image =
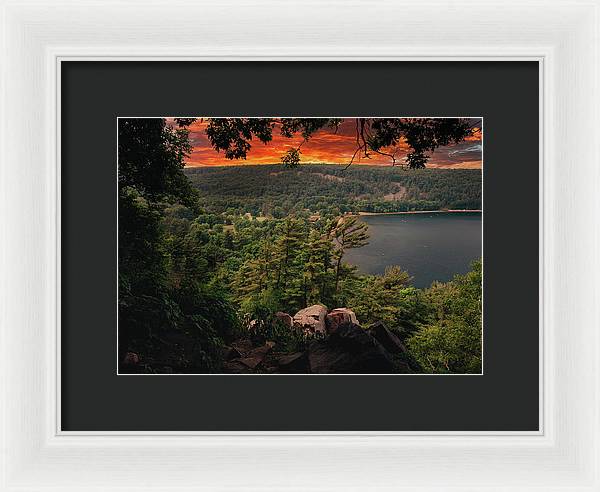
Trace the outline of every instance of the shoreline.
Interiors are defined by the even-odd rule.
[[[351,215],[365,216],[386,215],[409,215],[413,214],[444,213],[482,213],[481,209],[451,209],[447,210],[422,210],[412,211],[390,212],[365,212],[361,211],[356,213],[352,213]]]

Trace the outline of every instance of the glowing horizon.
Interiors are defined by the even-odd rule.
[[[273,133],[273,140],[265,144],[255,139],[252,143],[252,147],[245,160],[230,160],[212,147],[205,132],[207,122],[205,118],[199,118],[189,127],[192,152],[185,162],[186,167],[202,167],[280,164],[282,155],[288,150],[298,147],[303,139],[300,135],[289,138],[281,136],[276,124]],[[341,165],[349,163],[356,149],[356,133],[354,119],[344,118],[338,129],[325,128],[317,131],[301,147],[301,164],[336,164]],[[441,147],[431,154],[427,167],[434,168],[482,169],[482,140],[481,119],[472,119],[474,123],[474,132],[461,143]],[[392,166],[392,160],[388,157],[372,153],[371,158],[356,158],[353,164],[362,165]],[[402,140],[395,149],[397,160],[396,165],[401,165],[408,150],[408,145]]]

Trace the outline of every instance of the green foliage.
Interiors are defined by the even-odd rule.
[[[271,292],[274,309],[291,312],[296,311],[310,304],[327,298],[333,291],[333,265],[331,261],[333,257],[334,245],[329,234],[307,220],[295,217],[289,217],[283,220],[253,221],[238,221],[236,225],[238,244],[236,251],[232,251],[230,259],[233,269],[222,272],[224,281],[232,288],[237,300],[241,303],[248,300],[254,301],[266,292]],[[232,260],[239,257],[239,261]]]
[[[334,250],[330,235],[322,232],[318,228],[314,227],[310,230],[305,246],[302,251],[302,262],[303,266],[302,285],[305,306],[321,303],[328,305],[333,305],[334,286],[334,273],[331,265],[334,257]]]
[[[263,327],[272,323],[274,319],[274,313],[278,311],[280,303],[280,300],[277,293],[271,289],[266,289],[261,291],[254,296],[248,297],[242,300],[240,304],[241,311],[245,314],[247,329],[251,320],[259,327]]]
[[[166,263],[164,246],[161,241],[162,237],[160,221],[161,215],[159,207],[142,197],[135,188],[125,187],[119,192],[119,274],[122,282],[126,283],[129,289],[140,293],[156,295],[161,289],[156,287],[164,281],[166,274]]]
[[[219,252],[207,224],[192,219],[197,215],[197,195],[183,171],[185,157],[191,150],[185,126],[193,120],[178,120],[176,126],[167,125],[164,119],[134,119],[119,119],[119,354],[121,361],[126,351],[135,351],[141,359],[141,364],[133,369],[145,371],[208,372],[217,370],[224,341],[232,338],[237,328],[236,311],[223,292],[203,284],[211,268],[221,258],[214,258]],[[122,367],[126,372],[132,368]]]
[[[371,149],[377,151],[384,147],[397,145],[402,137],[410,149],[406,157],[407,167],[414,169],[424,168],[428,158],[427,153],[434,151],[437,147],[460,142],[472,132],[468,120],[455,118],[376,118],[371,123],[372,134],[368,142]]]
[[[367,225],[356,216],[347,216],[329,221],[312,222],[305,218],[291,216],[284,219],[259,221],[244,219],[236,221],[235,231],[232,235],[235,246],[229,253],[228,261],[223,263],[219,277],[223,284],[230,287],[236,300],[243,306],[246,301],[255,302],[269,291],[273,309],[288,312],[294,312],[317,302],[332,306],[340,305],[340,285],[356,276],[356,268],[342,262],[347,250],[365,245],[368,237]]]
[[[255,217],[262,216],[283,218],[289,215],[318,214],[322,217],[334,218],[348,212],[400,212],[417,210],[466,209],[481,210],[481,170],[429,169],[408,171],[395,167],[369,166],[352,166],[344,171],[343,166],[310,164],[291,169],[276,165],[189,168],[185,170],[200,195],[206,213],[227,216],[248,213]]]
[[[275,347],[278,352],[288,353],[301,352],[307,349],[309,342],[316,337],[309,337],[301,332],[290,328],[277,319],[273,319],[271,323],[267,323],[260,326],[255,332],[259,336],[265,340],[271,341],[275,342]]]
[[[184,315],[193,318],[193,322],[205,328],[211,327],[218,336],[226,342],[232,341],[235,337],[239,335],[239,323],[234,306],[229,298],[228,294],[219,288],[207,286],[198,282],[192,281],[180,287],[175,293],[175,297]]]
[[[206,133],[216,151],[225,151],[225,156],[229,159],[245,159],[247,153],[251,147],[250,142],[254,136],[264,144],[272,140],[272,134],[273,122],[268,118],[210,118],[206,129]]]
[[[334,291],[337,296],[339,289],[339,281],[352,270],[342,268],[342,263],[343,257],[347,250],[361,247],[368,244],[367,224],[359,220],[359,216],[344,216],[339,218],[331,229],[330,236],[335,246],[333,253],[335,261],[335,282]]]
[[[482,271],[480,261],[475,261],[471,271],[465,275],[456,275],[453,281],[445,284],[436,283],[424,292],[424,300],[429,310],[428,319],[408,341],[410,351],[423,367],[426,372],[435,373],[481,373],[482,295],[481,291]]]
[[[268,289],[253,297],[245,299],[240,306],[242,312],[245,313],[246,321],[248,325],[252,322],[252,325],[248,327],[253,335],[261,338],[261,339],[275,342],[278,351],[285,352],[295,352],[305,350],[307,345],[307,337],[299,331],[294,330],[284,324],[275,315],[281,302],[276,291]]]
[[[195,204],[195,193],[183,171],[185,158],[191,151],[189,140],[189,131],[184,127],[175,128],[167,125],[165,119],[157,118],[120,118],[118,122],[118,180],[120,193],[125,188],[132,188],[150,202],[162,201],[181,202],[187,205]]]
[[[283,118],[280,123],[281,127],[281,134],[289,138],[293,137],[296,133],[300,133],[304,140],[308,140],[314,132],[325,127],[334,128],[338,127],[342,120],[338,118],[332,118],[328,119],[324,118]]]
[[[294,168],[299,166],[300,160],[301,151],[298,149],[290,149],[283,155],[281,159],[281,163],[285,166],[289,168]]]
[[[410,276],[398,266],[391,266],[386,268],[383,276],[363,276],[356,282],[352,282],[346,286],[347,306],[352,309],[363,323],[370,324],[380,321],[384,322],[387,328],[395,332],[403,339],[416,329],[416,324],[424,319],[425,307],[422,292],[418,289],[410,286]]]

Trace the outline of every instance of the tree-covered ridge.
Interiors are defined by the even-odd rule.
[[[266,216],[283,217],[288,214],[306,211],[313,213],[343,214],[347,212],[396,212],[416,210],[466,209],[481,210],[482,183],[481,170],[451,169],[422,169],[408,170],[395,167],[367,166],[354,166],[344,170],[344,166],[310,164],[294,169],[287,169],[279,165],[250,165],[219,167],[186,168],[185,172],[201,196],[201,200],[207,212],[219,214],[224,212],[235,213],[249,213],[255,216]]]

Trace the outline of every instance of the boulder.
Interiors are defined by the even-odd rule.
[[[309,367],[312,373],[328,374],[347,373],[363,374],[372,373],[388,374],[394,372],[394,364],[390,355],[379,342],[357,324],[349,323],[342,323],[326,340],[315,340],[310,343],[308,350]]]
[[[140,359],[137,353],[131,352],[127,352],[123,360],[123,364],[125,365],[129,365],[131,366],[139,364],[140,360]]]
[[[325,320],[327,313],[327,308],[322,305],[313,305],[297,312],[293,319],[293,326],[309,334],[326,333]]]
[[[225,346],[223,350],[223,356],[224,360],[231,360],[239,358],[243,355],[239,350],[234,347]]]
[[[332,333],[336,331],[337,327],[345,323],[350,323],[354,324],[359,325],[357,318],[354,312],[347,308],[336,308],[326,315],[326,320],[325,318],[327,332]]]
[[[232,362],[237,362],[243,364],[251,369],[255,369],[265,358],[267,354],[271,349],[271,346],[265,345],[252,350],[243,357]]]
[[[327,341],[315,340],[309,344],[308,351],[308,359],[310,372],[315,374],[342,373],[352,373],[353,363],[351,355],[341,347],[330,344]]]
[[[398,337],[392,332],[381,322],[377,322],[367,330],[369,334],[375,338],[386,350],[393,354],[404,353],[408,352],[406,348]]]
[[[252,369],[237,360],[230,361],[224,362],[223,367],[223,373],[228,374],[252,374]]]
[[[277,361],[279,368],[280,372],[285,373],[309,373],[308,362],[307,356],[305,352],[297,352],[280,357]]]
[[[242,356],[249,352],[253,349],[253,345],[251,340],[247,339],[239,339],[237,340],[236,340],[231,343],[231,347],[237,351]]]
[[[287,313],[281,312],[277,312],[273,315],[275,316],[275,321],[281,322],[280,323],[289,328],[293,328],[293,318]]]

